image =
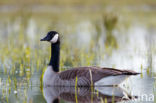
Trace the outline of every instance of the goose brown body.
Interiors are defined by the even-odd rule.
[[[52,67],[50,65],[46,70],[44,78],[45,84],[45,85],[60,86],[75,86],[76,79],[77,77],[77,86],[88,86],[95,85],[95,83],[99,81],[104,78],[113,77],[115,82],[117,80],[117,78],[115,78],[120,76],[120,81],[118,82],[116,82],[113,84],[112,83],[100,84],[102,85],[117,85],[123,81],[124,80],[131,75],[135,75],[139,74],[133,71],[127,70],[121,70],[110,68],[91,67],[80,67],[74,68],[64,71],[60,72],[56,72],[52,71]],[[48,72],[49,74],[47,77]],[[121,78],[124,77],[123,79]],[[93,84],[91,84],[92,82]]]
[[[43,41],[47,41],[51,43],[51,56],[49,65],[44,74],[43,81],[44,85],[47,86],[75,86],[75,84],[78,86],[90,86],[109,85],[118,85],[128,77],[131,75],[135,75],[140,74],[130,70],[122,70],[111,68],[103,68],[92,66],[94,67],[80,67],[74,68],[61,72],[59,72],[59,67],[60,49],[60,39],[58,33],[55,31],[52,31],[48,32],[47,36],[40,40]],[[77,82],[76,80],[77,77]]]

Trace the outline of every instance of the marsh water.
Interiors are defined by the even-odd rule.
[[[0,103],[49,103],[53,101],[63,103],[75,102],[78,103],[95,103],[99,102],[104,103],[112,103],[116,102],[127,103],[154,103],[156,94],[156,84],[155,80],[156,72],[156,19],[156,9],[147,6],[139,8],[129,7],[118,8],[108,7],[103,8],[93,7],[89,8],[77,7],[63,9],[59,7],[46,7],[38,6],[23,8],[1,6],[0,11]],[[119,69],[130,69],[141,73],[140,75],[131,77],[125,81],[118,87],[107,87],[85,88],[54,88],[52,87],[44,88],[42,82],[43,73],[47,66],[50,56],[50,43],[41,43],[40,40],[50,30],[55,30],[59,32],[61,36],[61,46],[60,67],[60,71],[80,66],[90,66],[111,67]],[[132,99],[128,99],[124,92],[135,97]]]

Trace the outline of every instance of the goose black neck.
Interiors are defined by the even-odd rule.
[[[59,72],[59,63],[60,49],[60,42],[58,41],[57,43],[53,44],[51,44],[51,57],[49,65],[51,65],[53,69],[55,72]]]

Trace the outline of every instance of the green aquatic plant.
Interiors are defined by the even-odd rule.
[[[78,103],[78,99],[77,95],[78,91],[78,84],[77,86],[78,79],[76,75],[75,82],[75,102]]]
[[[143,68],[142,63],[140,69],[141,67],[141,75],[140,75],[142,79],[143,77]]]
[[[106,38],[104,44],[105,42],[105,46],[107,53],[111,53],[113,49],[117,49],[118,48],[118,44],[116,38],[113,34],[113,28],[114,30],[116,26],[118,21],[118,17],[116,15],[112,14],[105,14],[103,18],[104,23],[103,21],[103,23],[106,31]]]
[[[154,80],[153,87],[154,100],[154,103],[156,102],[156,80]]]
[[[118,21],[118,17],[116,15],[112,14],[105,14],[103,20],[104,18],[104,25],[107,31],[111,32],[115,27]]]
[[[104,101],[104,103],[108,103],[107,100],[107,98],[105,98]]]

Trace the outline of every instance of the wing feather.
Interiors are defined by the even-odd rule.
[[[76,78],[77,76],[78,80],[78,85],[84,84],[89,85],[87,84],[91,84],[91,81],[94,83],[99,80],[103,78],[104,77],[110,76],[125,75],[134,75],[139,74],[133,71],[127,70],[121,70],[112,68],[108,68],[92,67],[77,67],[79,68],[75,68],[61,72],[59,74],[60,79],[65,80],[72,80]],[[90,72],[91,70],[91,74],[90,76]],[[92,78],[92,80],[90,79]],[[91,76],[92,74],[92,77]]]

